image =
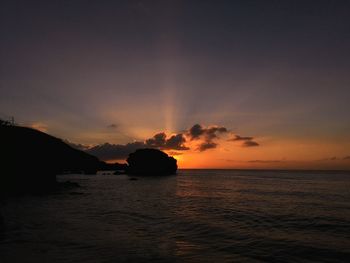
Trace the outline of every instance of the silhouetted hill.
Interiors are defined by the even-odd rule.
[[[127,171],[128,174],[145,175],[166,175],[175,174],[177,170],[177,161],[173,157],[169,157],[166,153],[156,149],[139,149],[129,155],[127,159],[128,166]]]
[[[30,128],[5,125],[0,125],[0,149],[1,157],[0,192],[12,191],[27,192],[44,190],[52,186],[56,183],[56,179],[55,175],[66,172],[76,172],[95,173],[104,162],[101,162],[95,157],[79,150],[74,149],[59,139],[39,131]]]

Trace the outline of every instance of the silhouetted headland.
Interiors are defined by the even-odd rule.
[[[175,174],[177,170],[177,160],[174,158],[169,156],[165,153],[159,150],[155,149],[149,149],[141,149],[137,150],[133,153],[131,153],[127,159],[128,167],[125,173],[132,175],[168,175]]]
[[[42,192],[49,191],[56,186],[56,175],[64,173],[78,173],[95,174],[98,170],[111,166],[103,162],[96,157],[79,150],[72,148],[61,140],[45,133],[29,128],[10,125],[4,122],[0,124],[0,139],[2,162],[1,161],[0,189],[0,193],[5,193]]]
[[[57,186],[56,175],[66,173],[76,173],[95,174],[99,170],[111,170],[116,171],[116,174],[123,173],[134,175],[166,175],[175,174],[177,170],[177,162],[174,158],[159,150],[153,149],[140,149],[130,154],[127,160],[128,165],[116,163],[111,164],[101,161],[96,157],[77,149],[71,147],[60,139],[37,130],[30,128],[11,125],[7,122],[0,122],[0,139],[2,162],[0,180],[0,194],[5,193],[21,193],[46,192],[50,191]]]

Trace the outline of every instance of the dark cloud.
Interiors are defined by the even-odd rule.
[[[136,142],[124,144],[113,144],[107,143],[101,144],[91,147],[79,144],[76,144],[68,142],[72,147],[82,150],[98,157],[103,160],[114,160],[127,159],[128,155],[138,149],[143,148],[154,148],[164,150],[169,150],[182,151],[190,149],[185,146],[186,140],[183,134],[179,134],[173,135],[168,138],[164,132],[155,134],[152,138],[148,139],[144,142]],[[180,155],[177,153],[173,155]]]
[[[199,138],[204,132],[204,131],[201,125],[197,124],[193,125],[195,126],[192,126],[188,132],[189,136],[191,140]]]
[[[236,160],[232,159],[218,159],[221,160],[228,162],[236,162]]]
[[[168,137],[165,132],[160,132],[156,134],[151,138],[147,139],[144,142],[140,141],[124,144],[111,144],[109,143],[101,144],[91,147],[80,144],[68,143],[73,147],[87,152],[98,157],[103,160],[114,160],[127,158],[129,154],[140,148],[152,148],[170,151],[172,151],[173,155],[179,155],[179,151],[183,151],[191,149],[186,144],[186,140],[198,140],[199,144],[197,150],[201,152],[218,147],[218,144],[216,140],[219,139],[220,135],[231,133],[228,129],[222,126],[213,126],[205,127],[195,123],[190,129]],[[258,142],[252,141],[253,137],[244,137],[236,135],[234,140],[239,141],[243,141],[243,146],[248,147],[258,146]],[[107,127],[113,128],[117,128],[117,125],[112,124]]]
[[[248,137],[237,135],[236,134],[234,138],[227,140],[230,141],[247,141],[255,139],[252,137]]]
[[[109,128],[114,129],[118,127],[118,125],[116,124],[111,124],[106,127]]]
[[[239,141],[244,142],[240,145],[243,147],[253,147],[260,146],[258,145],[260,144],[253,140],[254,138],[255,137],[245,136],[235,135],[234,138],[229,139],[228,141]]]
[[[86,152],[87,152],[103,160],[115,160],[126,159],[130,153],[131,153],[138,149],[142,148],[146,148],[146,145],[142,142],[135,142],[131,143],[128,143],[124,145],[120,144],[110,144],[108,143],[97,145],[86,150]]]
[[[285,162],[285,160],[251,160],[247,162],[251,163],[278,163]]]
[[[335,157],[331,157],[318,160],[316,161],[339,161],[346,160],[350,160],[350,156],[340,157],[339,157],[333,156]]]
[[[163,147],[166,143],[166,134],[163,132],[156,134],[151,138],[146,140],[145,143],[148,146],[154,148],[158,148]]]
[[[229,133],[228,129],[222,126],[214,126],[204,127],[199,124],[196,124],[190,128],[187,132],[186,134],[190,139],[191,140],[203,140],[205,141],[201,143],[198,148],[199,151],[204,151],[208,149],[212,149],[217,147],[218,144],[213,141],[218,138],[220,134]]]
[[[256,142],[252,140],[246,140],[248,141],[244,141],[242,145],[244,147],[254,147],[259,146],[259,143]]]
[[[153,148],[157,148],[165,150],[188,150],[189,148],[184,145],[186,141],[186,140],[182,133],[174,135],[167,139],[166,133],[162,132],[155,135],[151,138],[145,141],[145,145],[148,147]]]
[[[167,139],[163,148],[164,149],[181,150],[189,150],[189,148],[184,145],[186,141],[185,136],[184,138],[183,134],[177,134],[172,136],[168,139]]]
[[[210,140],[218,137],[218,134],[227,133],[228,131],[228,129],[224,127],[220,126],[218,126],[204,127],[199,124],[196,124],[190,128],[187,133],[191,140],[199,139],[199,138],[203,137],[206,139]]]
[[[225,127],[213,126],[215,127],[211,127],[205,130],[207,131],[205,133],[207,137],[212,138],[216,138],[219,136],[216,134],[220,134],[227,133],[228,131]]]
[[[217,147],[217,143],[211,142],[203,142],[205,143],[201,143],[198,148],[198,150],[202,152],[203,151],[210,149],[216,148]]]

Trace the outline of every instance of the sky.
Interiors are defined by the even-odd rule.
[[[44,131],[58,137],[107,161],[123,161],[129,152],[139,147],[159,148],[176,157],[180,168],[324,169],[350,169],[350,1],[249,1],[190,1],[34,1],[2,0],[0,6],[0,118],[14,117],[17,123]]]

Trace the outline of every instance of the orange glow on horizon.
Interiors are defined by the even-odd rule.
[[[258,141],[262,144],[257,147],[242,147],[239,143],[221,140],[216,148],[210,149],[200,152],[198,149],[198,142],[189,141],[186,145],[191,149],[179,151],[165,150],[168,155],[174,157],[177,161],[178,169],[341,169],[346,170],[350,169],[350,160],[348,151],[350,144],[348,145],[318,141],[293,140],[279,139],[272,140],[263,138]],[[126,160],[108,160],[109,163],[117,162],[125,164]]]

